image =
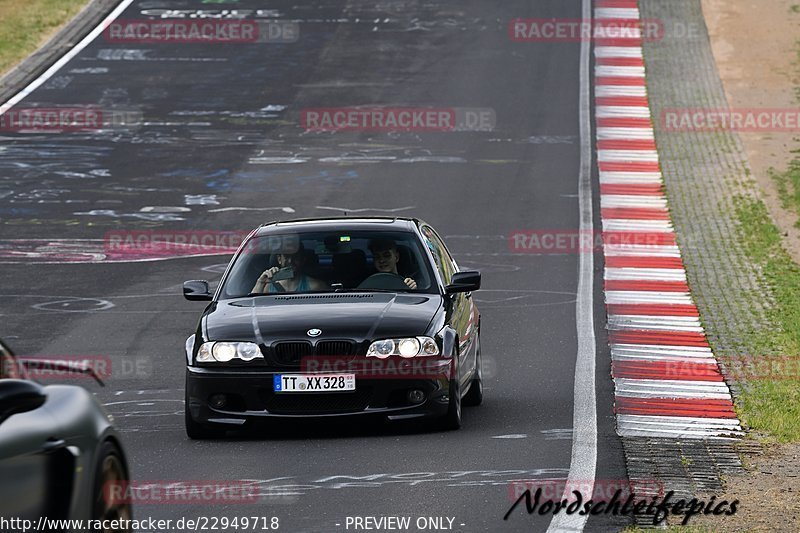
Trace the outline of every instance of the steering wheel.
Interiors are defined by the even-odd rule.
[[[399,290],[408,289],[409,287],[405,284],[403,276],[394,273],[380,272],[371,275],[359,284],[357,288],[364,289],[376,289]]]

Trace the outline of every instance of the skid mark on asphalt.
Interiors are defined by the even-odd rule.
[[[212,213],[235,211],[262,211],[279,210],[286,213],[294,213],[295,209],[291,207],[286,206],[282,207],[239,207],[234,206],[222,208],[212,209],[207,212]]]
[[[40,311],[55,312],[89,312],[104,311],[112,308],[116,305],[105,299],[70,296],[44,295],[14,294],[2,294],[1,297],[20,298],[43,299],[47,301],[31,305],[32,308]]]
[[[474,295],[472,299],[484,306],[502,306],[503,308],[516,307],[536,307],[556,305],[563,305],[574,304],[577,297],[574,292],[525,289],[481,289],[481,295],[488,293],[500,293],[491,297]],[[525,294],[518,294],[521,292]]]
[[[102,404],[116,420],[116,424],[120,432],[124,433],[135,432],[158,432],[167,429],[183,430],[184,401],[183,390],[171,389],[141,389],[139,390],[122,390],[114,391],[113,398],[102,399]],[[106,396],[102,393],[97,396]]]
[[[391,486],[408,487],[428,486],[464,488],[473,487],[508,487],[521,480],[544,479],[565,479],[569,470],[562,468],[540,468],[535,469],[482,470],[464,471],[384,473],[362,474],[339,474],[322,476],[291,476],[269,479],[247,479],[241,480],[257,488],[262,497],[279,496],[302,496],[320,490],[367,489],[384,489]]]
[[[154,241],[141,245],[116,244],[104,239],[0,239],[0,264],[48,264],[81,263],[91,264],[104,263],[128,263],[160,261],[192,257],[202,257],[234,254],[238,246],[217,246],[169,241]],[[152,220],[164,220],[175,215],[168,213],[136,213],[133,218]],[[74,213],[78,215],[109,216],[115,217],[128,215],[121,215],[112,210],[95,210],[85,213]],[[125,236],[120,232],[121,239]],[[163,232],[169,236],[169,232]]]
[[[545,438],[545,440],[573,440],[574,430],[571,428],[567,428],[565,429],[559,429],[545,430],[539,431]]]
[[[134,302],[129,305],[136,305],[138,300],[146,303],[155,298],[183,298],[182,294],[177,289],[172,293],[162,293],[131,295],[123,295],[109,296],[105,298],[80,297],[74,296],[14,294],[0,294],[4,298],[32,299],[45,301],[27,305],[36,312],[49,313],[90,313],[101,312],[113,314],[139,313],[152,314],[164,311],[162,307],[137,309],[124,308],[123,304],[128,301]],[[180,313],[189,312],[196,313],[196,310],[175,310],[170,313]]]

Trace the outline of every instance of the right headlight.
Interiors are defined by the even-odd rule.
[[[406,358],[410,358],[420,356],[431,356],[440,354],[437,343],[433,338],[425,336],[385,339],[374,341],[369,347],[367,353],[367,357],[387,358],[391,356],[398,356]]]
[[[251,361],[258,358],[263,359],[263,356],[258,345],[251,342],[206,342],[201,345],[198,351],[196,358],[197,362],[228,362],[234,359],[239,359],[245,361]]]

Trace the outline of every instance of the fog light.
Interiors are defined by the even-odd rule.
[[[425,398],[425,394],[422,390],[416,389],[408,391],[407,396],[409,402],[414,403],[421,403]]]
[[[227,403],[227,399],[226,395],[222,394],[215,394],[210,397],[209,402],[212,408],[217,409],[221,409],[225,407]]]

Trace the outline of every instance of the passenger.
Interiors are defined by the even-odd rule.
[[[368,246],[372,253],[374,266],[378,273],[390,273],[403,277],[398,273],[397,266],[401,256],[393,239],[381,238],[383,239],[373,239]],[[416,281],[409,277],[404,277],[403,282],[411,289],[416,289],[417,285]]]
[[[330,290],[330,286],[324,282],[306,275],[304,271],[308,258],[302,247],[295,254],[277,254],[278,266],[267,269],[260,275],[251,291],[253,293],[300,292]],[[292,268],[293,274],[291,278],[270,282],[276,273],[284,268]]]

